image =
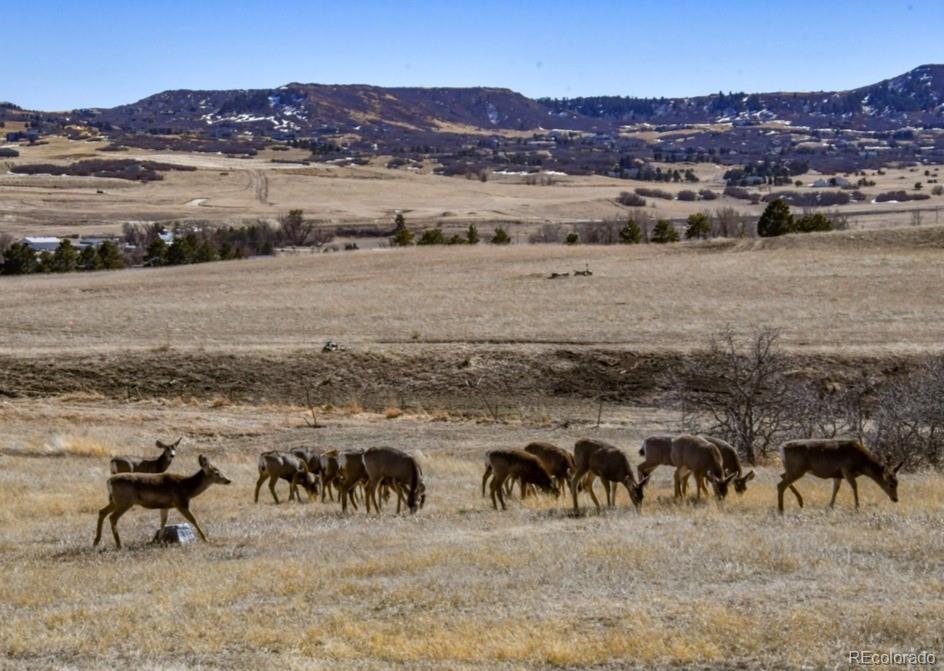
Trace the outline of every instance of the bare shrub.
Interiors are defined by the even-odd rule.
[[[619,203],[625,206],[634,207],[646,207],[646,199],[634,193],[625,191],[620,193],[618,200]]]
[[[655,188],[645,187],[638,187],[634,189],[635,193],[641,196],[670,200],[674,198],[673,194],[670,192]]]
[[[620,230],[624,227],[625,223],[619,220],[602,220],[604,221],[586,222],[581,222],[574,225],[574,229],[578,233],[581,243],[586,244],[600,244],[607,245],[616,244],[620,241],[619,234]]]
[[[315,226],[313,222],[304,220],[303,210],[297,209],[293,209],[279,220],[282,232],[287,243],[292,246],[305,246],[309,241]]]
[[[740,213],[732,207],[723,207],[713,212],[710,217],[711,223],[711,237],[717,237],[734,238],[744,236],[744,228],[745,216]]]
[[[731,442],[751,464],[755,464],[757,454],[767,455],[792,425],[790,408],[782,401],[789,396],[790,384],[787,376],[788,362],[779,345],[780,332],[764,326],[745,336],[740,336],[730,329],[721,330],[709,339],[707,351],[687,358],[678,374],[676,385],[683,415],[683,423],[689,430],[709,432]]]
[[[536,231],[529,235],[528,242],[534,244],[555,244],[563,242],[565,235],[563,226],[559,224],[545,223]]]

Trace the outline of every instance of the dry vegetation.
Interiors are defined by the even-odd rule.
[[[844,664],[849,648],[941,650],[944,539],[939,521],[943,492],[940,477],[917,473],[902,479],[902,504],[892,505],[873,484],[863,484],[863,511],[853,514],[848,489],[834,512],[823,511],[831,487],[820,480],[800,482],[809,507],[780,519],[773,510],[776,469],[765,467],[744,497],[698,507],[671,503],[669,472],[658,471],[641,516],[631,511],[623,492],[619,511],[572,519],[565,499],[513,503],[507,514],[494,513],[477,488],[484,448],[519,445],[536,436],[568,444],[591,427],[560,429],[362,415],[330,415],[326,430],[300,429],[296,410],[284,408],[169,406],[152,402],[113,406],[101,400],[54,400],[3,404],[0,566],[7,578],[0,585],[0,653],[14,666],[42,668],[63,664],[106,669],[119,664],[221,668],[489,668],[824,667]],[[398,444],[420,453],[431,497],[416,517],[341,515],[336,506],[251,504],[255,454],[266,447]],[[187,435],[173,471],[190,472],[200,451],[209,454],[235,484],[211,489],[193,504],[212,542],[179,548],[147,546],[157,512],[134,511],[121,521],[127,550],[91,550],[95,511],[103,504],[107,454],[150,445],[153,435]],[[673,417],[638,413],[608,419],[596,434],[632,449],[645,432],[663,428]]]
[[[52,667],[449,669],[618,668],[831,668],[845,666],[849,649],[944,652],[940,623],[944,618],[944,480],[928,472],[902,474],[899,504],[892,504],[870,480],[859,481],[863,510],[854,514],[848,487],[841,490],[838,509],[826,511],[831,484],[808,477],[798,483],[808,507],[776,515],[777,463],[762,465],[745,496],[699,506],[671,502],[670,471],[658,469],[639,515],[621,493],[617,511],[574,519],[565,498],[514,501],[506,514],[495,513],[479,490],[485,450],[545,440],[568,446],[585,434],[615,442],[638,463],[638,443],[647,433],[677,428],[680,417],[663,408],[607,404],[597,429],[597,403],[544,387],[560,360],[542,362],[554,347],[594,357],[635,349],[677,357],[703,344],[706,332],[727,324],[780,326],[790,352],[843,359],[856,355],[882,361],[937,349],[942,337],[940,229],[849,233],[772,241],[631,248],[418,249],[235,262],[183,268],[5,279],[0,290],[0,395],[0,419],[0,666],[43,669]],[[336,505],[251,503],[258,452],[312,445],[343,448],[388,444],[418,454],[427,480],[427,506],[415,516],[341,514]],[[153,452],[154,439],[184,437],[172,472],[191,473],[204,452],[234,483],[211,488],[192,503],[211,543],[162,548],[149,545],[158,513],[135,509],[120,521],[125,550],[91,549],[97,510],[104,505],[109,455]],[[304,389],[298,373],[361,362],[355,377],[385,361],[393,380],[398,361],[428,357],[431,363],[416,380],[460,378],[456,370],[434,371],[443,352],[470,361],[461,375],[514,377],[548,395],[527,408],[518,393],[492,399],[517,410],[496,423],[469,388],[449,389],[419,406],[392,395],[365,412],[356,396],[319,411],[320,430],[309,429],[297,393],[241,398],[263,369]],[[161,393],[120,395],[82,385],[107,366],[121,390],[141,376],[162,377]],[[210,359],[235,374],[231,396],[218,389]],[[589,262],[594,276],[550,282],[547,272],[580,268]],[[38,395],[9,371],[26,367],[48,390]],[[450,393],[472,398],[478,412],[459,412]],[[347,346],[348,352],[319,353],[329,336]],[[61,379],[77,390],[65,395],[48,392]]]

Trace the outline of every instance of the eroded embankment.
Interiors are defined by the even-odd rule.
[[[172,350],[77,356],[0,357],[0,397],[35,397],[87,391],[115,399],[194,397],[206,399],[220,397],[241,403],[304,403],[307,390],[315,403],[332,403],[355,399],[370,405],[403,400],[435,400],[447,405],[481,404],[483,397],[507,400],[604,398],[611,402],[638,405],[660,405],[669,401],[675,376],[690,354],[559,348],[541,350],[493,349],[485,348],[427,349],[407,353],[342,351],[327,353],[309,350],[280,354],[191,352]],[[868,358],[819,355],[791,355],[792,368],[803,378],[843,382],[865,373],[877,379],[900,374],[915,364],[909,357]]]

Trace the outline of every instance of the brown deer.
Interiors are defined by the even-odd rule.
[[[294,448],[289,452],[307,463],[309,471],[314,477],[320,477],[321,463],[320,458],[323,451],[319,448]]]
[[[325,495],[327,494],[331,501],[334,501],[333,489],[336,488],[339,477],[338,450],[329,450],[321,454],[320,459],[320,473],[322,489],[321,494],[321,502],[325,503]]]
[[[575,472],[571,482],[571,490],[575,512],[579,514],[578,488],[581,484],[589,493],[598,511],[601,507],[593,489],[593,481],[599,476],[604,485],[608,507],[615,506],[616,485],[622,483],[626,488],[633,506],[638,510],[643,500],[643,488],[649,476],[637,483],[628,459],[620,449],[604,441],[595,439],[580,439],[575,444],[574,456],[575,462]]]
[[[317,482],[310,473],[306,461],[291,453],[275,451],[267,451],[258,456],[258,468],[259,476],[255,487],[254,502],[258,503],[259,493],[262,485],[268,478],[269,482],[268,487],[276,504],[280,503],[275,488],[276,484],[281,478],[289,482],[289,500],[296,500],[301,501],[297,488],[300,483],[305,489],[310,501],[313,494],[317,493]]]
[[[368,477],[364,461],[364,450],[347,450],[339,453],[337,457],[338,467],[338,476],[336,481],[342,506],[342,511],[346,512],[349,500],[355,511],[358,507],[355,498],[356,487],[367,483]]]
[[[522,488],[532,483],[541,491],[559,496],[559,490],[541,461],[535,456],[523,450],[511,449],[498,449],[487,452],[483,480],[483,484],[493,475],[490,486],[490,490],[493,507],[498,510],[497,502],[501,502],[502,510],[507,510],[503,494],[503,485],[508,477],[516,477],[522,484]]]
[[[802,509],[803,499],[793,483],[809,472],[818,478],[833,479],[833,490],[829,507],[833,508],[843,478],[849,483],[854,496],[855,508],[859,508],[856,478],[862,474],[874,480],[893,502],[898,502],[898,484],[897,473],[905,461],[900,462],[895,466],[884,464],[866,450],[857,439],[805,439],[789,441],[780,446],[780,450],[784,471],[777,486],[779,513],[783,513],[784,492],[788,487],[793,493]]]
[[[386,482],[397,494],[397,515],[401,510],[401,503],[404,502],[412,514],[425,505],[425,488],[421,468],[414,457],[400,450],[390,447],[370,447],[364,453],[363,460],[368,476],[365,498],[368,513],[372,502],[376,512],[380,512],[379,500],[376,495],[378,486]]]
[[[736,449],[729,443],[719,438],[707,435],[699,434],[700,437],[706,439],[717,447],[721,453],[724,470],[726,474],[736,473],[735,477],[731,481],[735,492],[740,495],[746,492],[748,482],[755,477],[754,471],[750,470],[745,474]],[[687,472],[682,478],[681,488],[683,496],[687,491],[687,486],[689,474]],[[709,495],[707,489],[703,489],[705,496]]]
[[[112,458],[110,462],[110,470],[112,474],[127,473],[161,473],[166,471],[176,454],[176,449],[181,441],[180,437],[175,443],[166,444],[159,440],[156,441],[156,446],[163,451],[157,458],[150,458],[126,456],[117,456]]]
[[[563,492],[566,484],[569,488],[571,478],[576,468],[573,454],[565,449],[546,442],[533,442],[524,447],[525,451],[539,458],[550,475],[555,479],[558,489]]]
[[[673,436],[669,435],[655,435],[645,438],[639,451],[640,456],[644,456],[644,461],[638,467],[638,471],[640,479],[645,478],[651,474],[659,465],[672,466],[671,455],[671,447]]]
[[[204,455],[200,455],[198,461],[201,470],[190,476],[163,473],[157,474],[125,473],[110,476],[107,482],[109,503],[99,511],[94,547],[99,544],[104,520],[108,515],[117,549],[122,548],[116,524],[123,514],[136,505],[149,509],[159,509],[161,516],[161,529],[165,527],[168,509],[174,508],[194,526],[203,542],[208,540],[190,510],[190,501],[213,484],[229,485],[231,481],[212,465]]]
[[[686,434],[682,434],[672,439],[671,452],[671,459],[676,468],[674,477],[676,498],[683,497],[682,480],[689,473],[694,474],[696,482],[696,500],[700,500],[701,490],[708,491],[703,482],[706,478],[711,484],[716,498],[720,501],[726,497],[729,483],[737,476],[737,472],[726,475],[720,450],[716,445],[703,437]]]

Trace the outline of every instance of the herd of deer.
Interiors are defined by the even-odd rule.
[[[654,470],[661,465],[674,467],[675,497],[685,497],[689,477],[695,475],[696,499],[708,494],[707,480],[718,500],[724,500],[731,484],[736,492],[743,493],[755,472],[744,472],[735,449],[725,441],[709,436],[683,434],[646,437],[639,452],[644,460],[638,467],[638,480],[624,451],[598,439],[578,439],[572,452],[546,442],[533,442],[524,449],[495,449],[486,454],[482,496],[489,486],[493,508],[506,510],[505,497],[518,482],[522,499],[533,489],[558,496],[568,487],[575,512],[579,512],[578,492],[587,492],[599,511],[601,506],[592,486],[598,477],[603,483],[607,506],[614,507],[618,486],[622,483],[637,511],[642,505],[644,488]],[[349,503],[357,510],[358,488],[367,511],[380,511],[382,502],[389,499],[391,490],[397,497],[397,514],[404,504],[412,513],[423,507],[426,497],[422,471],[415,457],[392,447],[374,447],[363,450],[296,449],[289,452],[269,451],[260,454],[254,499],[257,504],[260,490],[265,481],[276,503],[280,503],[274,486],[282,479],[289,482],[289,499],[299,499],[298,486],[306,490],[309,500],[320,491],[321,501],[336,494],[344,512]],[[170,509],[175,509],[195,527],[202,541],[207,538],[188,508],[191,500],[212,485],[231,483],[203,454],[198,457],[200,470],[190,476],[166,474],[180,441],[171,444],[157,443],[162,452],[157,458],[113,457],[107,486],[109,503],[99,511],[94,545],[99,545],[104,519],[108,516],[117,548],[122,547],[117,529],[117,519],[134,506],[160,510],[162,531]],[[802,508],[803,500],[793,483],[807,473],[833,481],[832,508],[842,481],[848,481],[858,510],[857,476],[864,475],[874,480],[893,502],[897,502],[897,473],[903,464],[884,465],[855,439],[806,439],[785,442],[780,449],[784,472],[777,486],[779,512],[783,513],[783,493],[790,488]]]

